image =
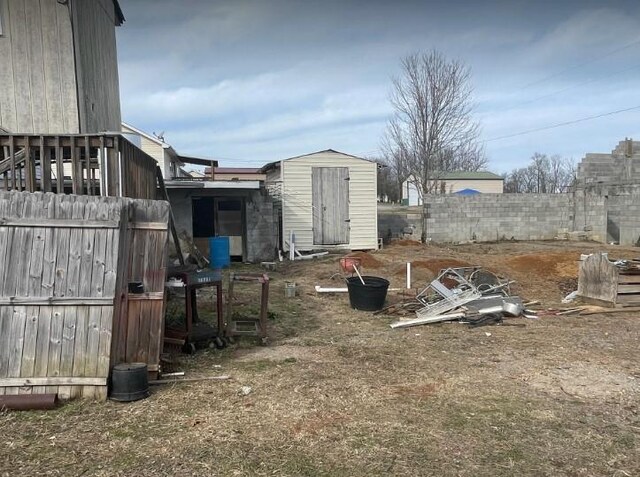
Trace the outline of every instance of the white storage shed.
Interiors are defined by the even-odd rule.
[[[292,231],[295,235],[296,249],[302,251],[325,249],[371,250],[378,248],[377,209],[377,175],[378,163],[330,149],[270,163],[264,166],[261,171],[266,174],[266,186],[281,205],[280,228],[280,240],[284,250],[289,250],[288,241]]]

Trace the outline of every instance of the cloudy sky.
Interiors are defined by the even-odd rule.
[[[465,61],[472,69],[477,117],[481,123],[490,169],[501,173],[524,164],[535,151],[580,159],[587,152],[608,152],[626,136],[640,139],[640,1],[568,0],[443,1],[305,0],[120,0],[127,22],[117,31],[123,119],[148,132],[164,131],[166,140],[182,153],[219,159],[222,166],[249,166],[329,148],[357,155],[376,156],[391,108],[389,101],[391,78],[399,73],[400,59],[408,53],[436,49],[450,57]],[[542,131],[505,138],[518,133],[635,107],[630,111]]]

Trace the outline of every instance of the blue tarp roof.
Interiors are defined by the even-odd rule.
[[[467,188],[459,191],[455,192],[455,194],[462,195],[472,195],[479,194],[480,192],[474,189]]]

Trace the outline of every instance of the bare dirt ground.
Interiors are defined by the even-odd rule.
[[[640,476],[639,364],[640,318],[634,313],[582,316],[549,316],[536,320],[521,320],[526,327],[495,326],[472,329],[460,324],[440,324],[393,331],[388,326],[395,318],[350,310],[347,295],[316,296],[313,285],[342,286],[341,280],[328,278],[338,271],[338,255],[324,260],[286,264],[272,275],[270,345],[263,348],[245,341],[223,351],[205,350],[191,357],[182,356],[177,367],[192,376],[228,373],[232,379],[157,387],[150,398],[132,404],[72,402],[55,411],[0,413],[0,475],[79,475],[362,476],[385,475],[414,476],[511,476],[515,475]],[[561,298],[575,287],[579,254],[608,249],[597,244],[552,242],[479,244],[451,247],[424,246],[401,243],[363,257],[366,274],[388,277],[394,286],[403,287],[405,261],[414,263],[414,284],[424,284],[445,265],[478,264],[519,282],[511,290],[529,300],[541,300],[540,310],[558,305]],[[640,249],[609,248],[611,257],[630,258],[640,256]],[[292,299],[284,299],[284,280],[297,282],[299,295]],[[252,388],[248,396],[239,392],[244,385]],[[396,292],[389,300],[401,300]]]

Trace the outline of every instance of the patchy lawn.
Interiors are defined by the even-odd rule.
[[[520,475],[621,476],[640,475],[640,417],[638,413],[640,321],[636,314],[543,317],[539,320],[522,320],[527,327],[495,326],[471,329],[459,324],[440,324],[392,331],[388,326],[395,318],[350,310],[346,295],[316,296],[313,285],[342,286],[329,276],[338,272],[337,255],[324,260],[283,265],[279,272],[272,273],[270,343],[264,348],[245,340],[225,350],[203,350],[192,356],[180,356],[178,366],[191,376],[229,374],[232,379],[154,387],[152,397],[132,404],[72,402],[54,411],[0,413],[0,475],[75,475],[366,476],[380,475],[507,476]],[[556,305],[576,282],[578,255],[607,248],[601,245],[551,242],[533,243],[506,243],[449,247],[397,245],[365,257],[365,273],[390,278],[393,286],[403,286],[405,260],[413,260],[415,284],[429,281],[446,262],[478,264],[518,281],[512,290],[527,299],[544,301],[538,309]],[[284,299],[284,280],[298,283],[299,297]],[[610,256],[629,258],[640,255],[635,249],[609,248]],[[244,385],[252,388],[247,396],[239,391]]]

